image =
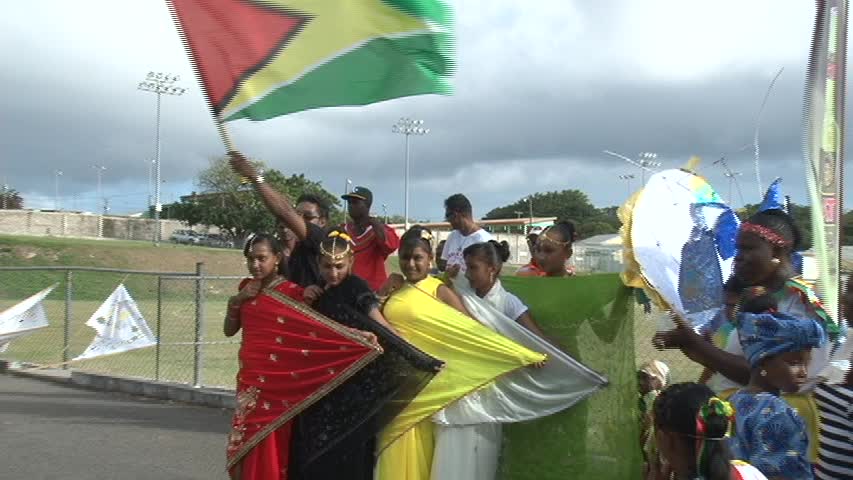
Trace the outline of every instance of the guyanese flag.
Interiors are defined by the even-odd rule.
[[[202,82],[215,116],[223,121],[245,118],[260,120],[308,109],[331,106],[362,105],[398,97],[432,93],[451,94],[450,76],[454,70],[451,8],[440,0],[167,0],[174,19],[193,63]]]

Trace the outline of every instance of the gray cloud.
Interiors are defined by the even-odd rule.
[[[305,112],[260,123],[242,121],[229,125],[239,148],[287,173],[303,172],[334,190],[342,190],[346,177],[375,189],[378,204],[387,203],[392,213],[403,212],[403,139],[389,128],[401,115],[425,119],[432,133],[412,140],[412,212],[419,217],[441,217],[441,199],[456,190],[469,193],[481,213],[535,191],[579,187],[601,206],[623,201],[628,187],[615,178],[633,168],[600,152],[606,148],[630,155],[647,150],[658,152],[667,166],[681,166],[693,153],[704,157],[703,172],[724,193],[729,187],[714,160],[751,142],[757,111],[767,85],[779,67],[786,67],[765,110],[761,140],[764,183],[781,174],[796,200],[804,199],[800,146],[802,89],[812,19],[810,6],[758,1],[745,6],[733,1],[689,6],[669,0],[642,2],[537,2],[536,8],[508,0],[499,0],[488,11],[469,3],[458,3],[459,69],[454,97],[429,96],[401,99],[361,108],[336,108]],[[38,204],[52,205],[54,169],[63,169],[62,194],[79,198],[79,208],[96,208],[93,164],[107,165],[105,192],[114,198],[115,208],[133,212],[144,208],[149,161],[154,151],[154,96],[134,89],[150,68],[183,74],[188,96],[163,98],[163,151],[165,187],[173,196],[190,192],[195,173],[223,150],[164,6],[93,1],[88,11],[75,10],[68,3],[44,1],[39,5],[17,4],[0,24],[4,54],[17,68],[0,70],[0,81],[11,95],[3,101],[7,119],[0,134],[5,153],[0,175]],[[757,197],[750,149],[728,155],[731,167],[744,173],[741,182],[749,203]],[[46,38],[28,26],[34,12],[49,6],[53,10],[45,25],[55,36]],[[72,20],[94,15],[101,28]]]

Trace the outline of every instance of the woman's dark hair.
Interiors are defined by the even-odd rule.
[[[806,241],[797,225],[789,214],[781,210],[775,209],[754,213],[746,222],[766,227],[772,230],[789,242],[792,251],[801,251],[807,248]]]
[[[252,247],[258,243],[267,242],[274,254],[283,254],[283,247],[277,238],[273,235],[266,233],[254,233],[249,235],[246,240],[244,245],[243,252],[244,257],[248,255]]]
[[[429,229],[420,225],[415,225],[403,234],[400,240],[400,246],[399,250],[408,249],[413,249],[420,246],[432,254],[433,237],[432,233]]]
[[[575,225],[568,221],[559,221],[545,230],[543,234],[551,232],[556,232],[560,234],[564,240],[561,241],[572,243],[575,241],[577,235]]]
[[[464,195],[460,193],[457,193],[444,200],[445,210],[452,212],[470,216],[473,215],[473,211],[472,206],[468,198]]]
[[[329,207],[327,203],[319,196],[314,194],[306,193],[299,196],[296,202],[298,204],[304,202],[315,204],[317,207],[320,218],[327,219],[329,218]]]
[[[705,419],[704,446],[705,450],[701,460],[697,461],[697,417],[700,411],[715,394],[707,385],[696,383],[676,383],[661,392],[656,399],[654,405],[654,415],[655,427],[664,431],[680,434],[690,456],[688,478],[702,478],[706,480],[730,480],[732,455],[725,440],[730,426],[730,418],[718,414],[712,409],[708,409],[709,413]]]
[[[467,247],[463,251],[463,257],[475,257],[484,261],[491,266],[498,269],[510,258],[510,247],[507,241],[498,242],[494,240],[489,241],[481,243],[473,244]]]

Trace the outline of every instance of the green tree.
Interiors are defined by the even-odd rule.
[[[6,186],[0,186],[0,209],[15,210],[23,209],[24,203],[20,193],[14,189],[10,189]]]
[[[596,214],[596,209],[590,202],[586,194],[578,190],[565,190],[542,193],[536,193],[529,196],[532,200],[532,207],[533,215],[537,217],[548,217],[553,216],[562,219],[573,219],[578,220],[587,218]],[[522,218],[529,216],[530,206],[526,196],[509,205],[493,209],[485,215],[484,219],[498,219],[515,218],[519,216],[519,211]]]
[[[599,221],[589,221],[578,224],[578,234],[579,238],[588,238],[597,235],[618,233],[618,227],[613,227],[610,223]]]
[[[843,227],[842,234],[843,245],[853,245],[853,209],[843,215],[842,222]]]
[[[805,244],[805,249],[810,248],[812,240],[812,232],[811,211],[809,205],[799,205],[792,202],[789,205],[789,211],[795,223],[802,233]],[[760,206],[759,204],[748,204],[736,211],[741,221],[744,221],[757,212]]]
[[[199,173],[197,183],[201,191],[185,197],[179,202],[164,207],[164,213],[168,211],[169,218],[177,219],[192,225],[212,225],[239,238],[249,232],[258,231],[274,231],[275,219],[268,211],[250,185],[242,183],[240,178],[230,169],[227,157],[220,157],[211,160],[210,166]],[[320,183],[309,179],[302,174],[286,176],[276,169],[266,169],[262,161],[254,161],[258,168],[262,170],[265,182],[294,201],[302,194],[310,193],[318,196],[330,206],[330,222],[340,222],[343,218],[338,197],[324,189]]]
[[[577,227],[579,236],[583,238],[600,234],[617,233],[620,223],[616,215],[617,207],[609,207],[601,209],[594,207],[585,193],[578,190],[567,190],[533,194],[528,197],[532,199],[532,209],[534,217],[556,217],[560,220],[572,221]],[[530,213],[530,205],[527,196],[511,204],[494,209],[486,214],[485,219],[527,218]]]

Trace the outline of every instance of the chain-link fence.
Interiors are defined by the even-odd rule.
[[[623,271],[622,251],[621,246],[597,246],[575,245],[573,249],[573,254],[569,261],[575,267],[575,271],[580,274],[603,273],[618,273]]]
[[[157,272],[75,267],[0,267],[0,311],[52,285],[57,286],[43,301],[50,325],[29,335],[13,340],[0,356],[8,360],[43,366],[49,366],[175,382],[201,386],[234,387],[240,337],[226,338],[221,331],[228,297],[234,294],[241,276],[205,276],[203,263],[193,272]],[[156,346],[85,360],[75,360],[95,338],[95,331],[84,324],[119,284],[124,284],[157,340]]]
[[[0,312],[51,285],[57,285],[44,302],[50,325],[30,335],[13,340],[0,358],[31,364],[153,379],[202,386],[234,388],[240,337],[226,338],[221,331],[228,297],[234,294],[241,276],[207,276],[201,263],[195,272],[155,272],[75,267],[0,267]],[[153,347],[88,360],[74,361],[94,339],[95,331],[84,324],[117,286],[123,282],[158,341]],[[697,380],[702,369],[677,350],[658,351],[650,344],[654,333],[672,327],[665,314],[655,309],[648,313],[635,307],[635,349],[637,366],[654,359],[662,360],[670,366],[674,381]],[[603,273],[621,270],[621,262],[615,262],[612,252],[587,249],[575,259],[576,268],[583,273]]]

